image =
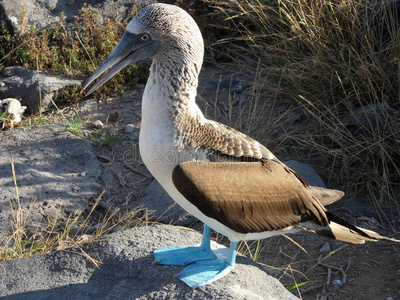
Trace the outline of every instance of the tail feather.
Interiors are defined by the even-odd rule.
[[[312,186],[308,186],[307,188],[308,190],[313,196],[315,198],[324,206],[326,206],[335,202],[340,199],[344,196],[344,192],[337,190],[329,189],[320,187]]]
[[[357,244],[362,244],[366,241],[370,241],[387,240],[393,242],[400,242],[400,240],[398,240],[382,236],[377,233],[373,231],[358,227],[355,226],[333,214],[329,212],[326,212],[329,222],[329,226],[321,226],[310,228],[309,226],[307,229],[321,235],[325,236],[342,241]]]
[[[383,239],[395,242],[400,242],[399,240],[392,239],[390,238],[384,237],[373,231],[358,227],[355,226],[333,214],[328,211],[327,216],[330,221],[329,227],[335,239],[343,241],[357,244],[361,244],[367,241],[375,241]]]

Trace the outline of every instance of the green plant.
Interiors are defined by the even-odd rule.
[[[110,147],[120,141],[122,138],[117,134],[112,133],[107,131],[103,131],[98,135],[97,136],[89,133],[89,135],[92,139],[94,141],[99,144],[99,147],[103,146],[104,147]]]
[[[82,136],[83,134],[83,130],[82,125],[83,127],[84,123],[80,117],[77,111],[75,111],[75,116],[72,116],[70,120],[67,120],[63,121],[63,125],[65,129],[69,131],[76,136]]]
[[[5,111],[0,117],[0,122],[3,120],[7,113],[7,111]]]
[[[76,103],[80,101],[83,97],[82,92],[81,94],[81,89],[80,85],[75,85],[73,86],[64,88],[63,93],[63,97],[67,102],[72,103]]]
[[[50,124],[51,122],[51,120],[55,113],[55,111],[51,111],[49,114],[45,115],[41,113],[40,114],[37,119],[37,124],[39,125],[43,125]]]

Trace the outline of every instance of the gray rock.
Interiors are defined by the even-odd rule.
[[[139,140],[139,133],[137,132],[132,133],[129,137],[129,139],[133,142],[138,142]]]
[[[69,86],[80,85],[82,81],[65,78],[48,76],[46,73],[40,71],[39,73],[35,70],[29,70],[19,66],[12,67],[4,68],[2,75],[0,77],[0,83],[4,83],[4,87],[0,91],[0,98],[21,98],[21,104],[27,106],[27,112],[34,113],[39,112],[40,107],[46,109],[52,106],[52,99],[55,103],[62,94],[64,88]]]
[[[338,287],[342,285],[344,283],[340,280],[336,280],[338,279],[332,281],[332,284],[334,287]]]
[[[251,78],[247,76],[241,76],[237,77],[217,78],[212,78],[205,81],[200,84],[200,88],[204,90],[206,92],[216,92],[218,88],[221,91],[226,91],[230,89],[231,94],[232,93],[236,93],[241,92],[248,86],[248,84],[251,80]]]
[[[240,81],[233,86],[231,88],[230,92],[233,93],[240,93],[244,91],[247,87],[247,84],[245,82],[241,81]]]
[[[104,127],[104,125],[102,121],[101,120],[97,120],[92,123],[93,128],[98,129],[100,129]]]
[[[341,119],[339,126],[339,129],[346,130],[356,137],[373,136],[374,132],[379,132],[383,135],[389,135],[394,128],[400,128],[400,112],[386,104],[380,103],[376,104],[372,104],[355,109],[352,114],[350,114]]]
[[[11,32],[22,27],[19,21],[21,16],[20,12],[23,5],[27,12],[27,25],[34,25],[37,29],[41,30],[54,23],[60,21],[60,15],[62,12],[65,14],[67,25],[73,22],[74,18],[82,7],[86,4],[97,7],[98,13],[100,20],[107,18],[114,19],[117,12],[120,17],[126,19],[132,16],[132,8],[135,4],[140,8],[155,2],[165,2],[172,3],[173,1],[139,0],[106,0],[102,1],[96,0],[22,0],[18,1],[0,1],[0,18],[6,22],[6,25],[9,31]]]
[[[176,203],[165,191],[157,181],[158,180],[153,180],[150,184],[145,191],[145,195],[139,200],[139,204],[151,211],[151,220],[163,223],[183,226],[187,226],[197,219],[189,214]]]
[[[87,141],[77,137],[68,132],[61,126],[50,125],[27,128],[15,128],[6,132],[0,132],[0,238],[11,233],[10,223],[13,219],[9,201],[17,198],[16,188],[14,184],[11,164],[10,160],[13,159],[19,196],[23,208],[27,208],[34,202],[30,210],[26,209],[27,217],[35,222],[39,222],[48,216],[53,219],[58,214],[62,217],[64,213],[75,212],[84,208],[87,204],[87,198],[96,195],[98,187],[96,181],[99,171],[99,164],[91,146]],[[85,172],[85,176],[80,175]]]
[[[277,279],[267,275],[259,265],[247,258],[239,256],[235,269],[223,278],[207,286],[195,289],[191,288],[174,276],[182,270],[183,266],[164,266],[153,264],[153,252],[157,247],[179,245],[198,245],[202,237],[198,233],[171,226],[156,225],[152,227],[139,227],[110,235],[109,239],[84,245],[71,251],[59,251],[54,253],[28,258],[23,258],[2,262],[0,270],[0,296],[2,300],[42,299],[40,300],[65,299],[93,300],[98,299],[228,299],[242,300],[247,299],[255,300],[259,299],[278,300],[298,299],[284,288]],[[102,262],[97,269],[81,252]]]
[[[285,164],[303,177],[308,181],[310,185],[314,186],[323,187],[327,187],[321,178],[315,171],[312,167],[308,165],[294,160],[290,160],[283,163]]]
[[[136,127],[132,124],[127,124],[125,127],[124,131],[126,132],[124,133],[130,133],[134,132],[135,128]]]
[[[319,251],[322,253],[327,253],[331,252],[331,248],[328,242],[326,242],[320,249]]]

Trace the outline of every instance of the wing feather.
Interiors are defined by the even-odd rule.
[[[272,154],[267,148],[248,136],[230,127],[223,124],[208,120],[201,125],[197,126],[185,126],[179,130],[178,139],[180,134],[184,139],[185,143],[196,149],[203,148],[220,152],[222,154],[235,157],[245,157],[258,159],[274,157]],[[188,120],[179,123],[183,124],[187,124],[191,122],[196,122],[193,120]]]
[[[189,201],[196,206],[207,216],[215,219],[235,231],[243,233],[268,231],[282,229],[303,221],[312,220],[322,225],[326,225],[328,221],[325,208],[316,200],[294,173],[287,170],[280,162],[272,160],[263,160],[259,162],[185,162],[178,165],[173,172],[173,182],[176,187],[185,197]]]

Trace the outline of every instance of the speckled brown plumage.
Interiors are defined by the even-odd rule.
[[[210,154],[217,155],[222,159],[221,155],[232,156],[231,159],[225,157],[225,159],[234,160],[236,159],[240,161],[247,160],[245,158],[258,160],[264,158],[272,158],[273,154],[264,146],[248,136],[226,125],[216,122],[208,120],[204,121],[200,118],[188,113],[181,113],[175,117],[176,123],[176,138],[177,142],[193,149],[193,150],[204,149],[210,150]]]

